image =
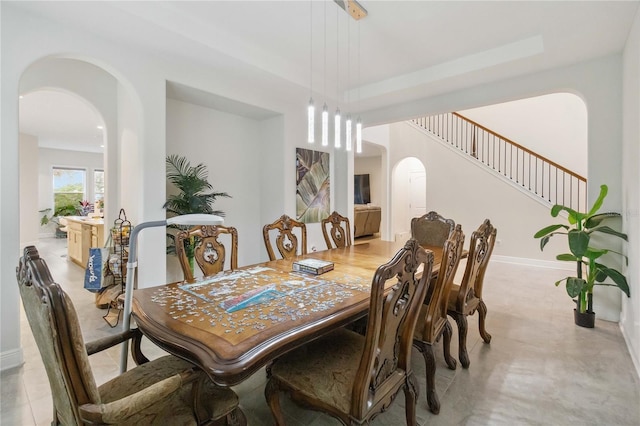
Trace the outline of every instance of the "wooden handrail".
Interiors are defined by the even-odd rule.
[[[547,158],[539,154],[496,132],[458,113],[454,112],[453,111],[452,115],[459,117],[464,120],[489,133],[505,141],[521,150],[542,160],[548,163],[558,169],[575,177],[584,182],[586,182],[586,178],[582,177],[582,176]]]
[[[562,204],[581,211],[586,210],[586,178],[549,159],[458,113],[453,112],[417,118],[412,120],[417,125],[457,150],[469,156],[511,182],[518,184],[522,188],[552,204]]]

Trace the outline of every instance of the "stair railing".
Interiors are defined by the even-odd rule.
[[[422,117],[411,120],[416,125],[444,141],[453,147],[473,158],[522,187],[522,188],[552,204],[561,204],[579,211],[586,211],[586,179],[572,171],[461,115],[454,112]]]

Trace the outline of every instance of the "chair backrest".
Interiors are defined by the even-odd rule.
[[[91,369],[75,309],[67,294],[54,281],[44,260],[40,258],[37,249],[33,246],[27,246],[17,268],[17,279],[25,312],[47,372],[54,406],[54,424],[76,425],[83,424],[78,409],[81,404],[89,403],[100,404],[100,398]]]
[[[328,249],[337,248],[343,248],[351,245],[351,229],[349,219],[334,211],[331,215],[321,221],[322,232]]]
[[[450,236],[454,230],[455,222],[451,219],[446,219],[435,211],[431,211],[423,216],[412,218],[411,223],[411,236],[424,246],[434,246],[443,247],[444,243]]]
[[[406,383],[407,376],[413,375],[411,368],[411,355],[413,335],[420,306],[424,300],[433,264],[433,253],[420,247],[417,241],[410,239],[400,251],[387,263],[378,268],[372,280],[371,297],[364,348],[354,383],[352,394],[351,416],[363,420],[369,410],[389,405],[395,396],[398,383]],[[394,284],[389,294],[385,294],[385,288],[389,288],[388,281],[394,279]]]
[[[271,242],[270,235],[271,231],[277,230],[277,235],[275,241],[275,245],[283,259],[289,259],[301,254],[307,254],[307,242],[306,225],[286,215],[283,215],[274,222],[263,227],[263,237],[267,252],[270,260],[276,260],[276,256]],[[295,229],[299,230],[301,241],[299,245],[298,238],[295,234]],[[298,247],[300,249],[298,254]]]
[[[465,271],[460,286],[456,303],[456,307],[461,309],[467,300],[475,298],[482,299],[482,294],[483,282],[486,269],[494,247],[497,233],[497,229],[491,224],[489,219],[486,219],[472,235],[470,239],[470,243]]]
[[[203,225],[193,227],[188,230],[179,232],[176,236],[176,253],[180,262],[186,282],[194,282],[194,275],[189,262],[185,247],[185,240],[191,241],[191,244],[195,244],[193,250],[194,258],[203,273],[205,277],[218,273],[224,269],[226,254],[226,250],[225,246],[219,239],[220,235],[229,235],[231,256],[230,259],[230,270],[238,269],[237,261],[238,237],[236,228],[219,225]]]
[[[427,307],[425,316],[419,319],[418,327],[422,327],[422,340],[433,343],[437,339],[444,327],[447,321],[447,313],[448,301],[453,281],[463,250],[465,236],[460,225],[456,225],[455,229],[450,238],[445,241],[441,260],[440,267],[436,281],[431,284],[428,290],[426,301]]]

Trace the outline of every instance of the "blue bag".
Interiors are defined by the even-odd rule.
[[[84,288],[89,291],[94,293],[98,292],[103,288],[107,287],[113,284],[113,276],[110,272],[108,263],[109,259],[109,248],[90,248],[85,274],[84,284]]]

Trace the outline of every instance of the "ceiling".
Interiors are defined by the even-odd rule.
[[[495,81],[564,66],[622,51],[638,8],[638,1],[396,1],[361,0],[361,4],[369,13],[362,21],[354,21],[332,1],[309,1],[227,1],[105,2],[16,2],[13,6],[64,24],[166,59],[183,61],[225,72],[232,72],[289,102],[299,102],[304,109],[312,91],[317,104],[325,100],[333,109],[338,103],[343,111],[372,111]],[[56,98],[50,93],[37,99],[27,95],[21,108],[25,128],[35,129],[43,140],[52,140],[69,131],[68,141],[95,138],[95,119],[84,126],[86,134],[81,138],[71,120],[57,119],[39,127],[32,122],[39,115],[29,111]],[[189,88],[174,86],[172,97],[184,100],[199,98],[198,103],[216,105],[219,99],[207,102],[199,91],[189,94]],[[268,116],[269,112],[256,107],[251,113]],[[72,114],[69,103],[57,112]],[[233,106],[241,112],[242,104]]]

